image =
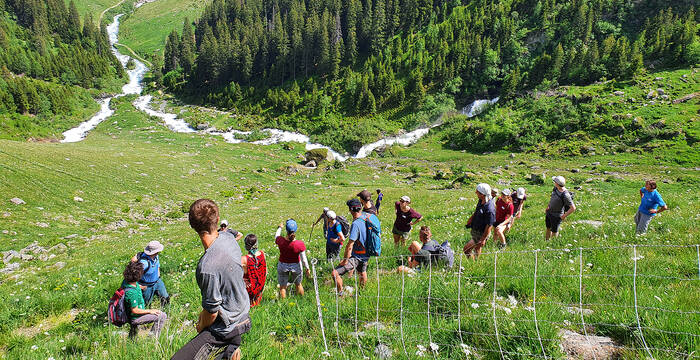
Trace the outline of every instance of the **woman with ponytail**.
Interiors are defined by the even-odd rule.
[[[259,305],[262,299],[262,294],[265,284],[267,271],[266,258],[264,252],[258,249],[258,240],[256,234],[248,234],[245,238],[245,247],[248,253],[247,255],[242,256],[241,260],[244,273],[243,277],[246,285],[246,289],[249,296],[251,307]]]
[[[306,255],[306,247],[303,241],[296,239],[297,224],[295,220],[289,218],[284,225],[287,233],[286,237],[281,236],[283,224],[280,224],[275,235],[275,242],[281,252],[277,269],[280,298],[286,298],[286,292],[288,284],[293,283],[296,287],[297,293],[303,297],[304,291],[302,284],[302,262],[305,267],[306,275],[310,277],[310,269]]]

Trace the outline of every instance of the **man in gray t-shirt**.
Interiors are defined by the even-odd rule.
[[[552,178],[555,187],[552,192],[546,211],[545,222],[547,230],[546,231],[546,240],[558,236],[560,224],[567,217],[576,210],[571,194],[565,187],[565,178],[562,176],[556,176]],[[568,207],[568,211],[564,209]]]
[[[225,348],[214,359],[240,359],[241,335],[251,329],[251,321],[249,315],[250,303],[243,278],[243,271],[241,263],[241,251],[233,234],[227,231],[221,232],[216,231],[219,220],[218,206],[212,201],[207,199],[201,199],[194,202],[190,208],[189,215],[190,225],[199,235],[205,250],[197,266],[196,277],[202,296],[202,308],[196,328],[199,334],[178,351],[172,358],[177,360],[192,359],[206,351],[205,347],[214,348]]]

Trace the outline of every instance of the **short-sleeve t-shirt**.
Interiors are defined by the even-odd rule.
[[[133,320],[141,316],[141,314],[135,314],[130,310],[136,308],[141,309],[145,309],[145,302],[143,296],[142,291],[139,287],[132,285],[128,284],[123,288],[125,289],[124,302],[127,307],[129,307],[129,318]]]
[[[383,193],[380,193],[377,198],[376,203],[376,208],[379,208],[381,205],[381,203],[383,199]]]
[[[222,336],[228,334],[240,323],[249,318],[250,302],[243,278],[243,270],[241,262],[242,255],[241,250],[233,235],[228,232],[219,232],[218,238],[205,251],[198,263],[195,275],[202,297],[201,307],[209,313],[218,313],[216,320],[209,328],[213,333]]]
[[[369,257],[365,248],[366,240],[366,233],[367,233],[365,221],[361,217],[353,221],[350,228],[349,240],[354,242],[352,252],[352,257],[357,258],[363,261],[367,261]]]
[[[506,218],[513,215],[514,209],[514,205],[510,202],[506,202],[499,198],[496,202],[496,224],[499,224],[505,221]]]
[[[142,277],[139,281],[140,284],[145,285],[153,285],[158,281],[159,277],[159,266],[160,268],[159,256],[155,256],[152,260],[148,255],[142,252],[138,260],[142,264],[144,271]]]
[[[410,223],[411,223],[413,219],[419,219],[423,216],[411,207],[408,212],[402,212],[400,206],[400,202],[397,201],[395,204],[396,214],[396,219],[394,225],[396,229],[402,232],[410,232],[412,227]]]
[[[525,202],[527,198],[526,194],[523,198],[524,199],[520,199],[516,196],[513,196],[512,199],[514,209],[514,213],[516,213],[517,212],[519,207],[520,207],[520,204]]]
[[[336,243],[330,240],[333,239],[339,239],[340,235],[338,235],[342,233],[342,227],[340,223],[336,222],[336,223],[330,226],[327,233],[327,247],[330,247],[335,250],[339,249],[342,245],[342,241],[341,243]]]
[[[662,207],[666,205],[658,191],[655,189],[651,192],[647,191],[644,187],[640,189],[642,196],[641,203],[638,211],[646,215],[653,216],[657,215],[649,212],[649,209],[657,209],[658,207]]]
[[[548,207],[548,214],[560,217],[564,214],[564,206],[567,205],[570,207],[573,205],[573,200],[569,191],[559,192],[555,187],[551,194],[550,201]]]
[[[473,215],[471,225],[474,230],[481,232],[485,230],[487,226],[492,225],[496,222],[496,212],[494,203],[493,198],[487,202],[483,204],[478,200],[475,211]]]
[[[361,211],[375,215],[377,215],[377,210],[375,206],[373,205],[372,205],[368,208],[363,208],[363,210]]]
[[[299,254],[307,249],[304,242],[300,240],[289,241],[284,237],[278,236],[275,241],[280,251],[279,261],[283,263],[298,263],[300,260]]]

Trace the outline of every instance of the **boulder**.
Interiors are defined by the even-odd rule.
[[[611,338],[607,337],[591,335],[587,336],[568,330],[563,329],[558,332],[561,339],[560,348],[567,355],[567,359],[594,360],[601,360],[614,359],[618,358],[620,349],[619,345],[615,344]]]
[[[613,94],[616,96],[623,96],[625,93],[622,91],[615,91]]]
[[[67,246],[62,243],[58,243],[60,244],[55,245],[48,250],[49,252],[53,252],[62,253],[66,251],[67,250]]]
[[[662,88],[658,88],[656,91],[659,96],[663,96],[665,93],[663,89]]]
[[[196,125],[196,130],[201,131],[208,129],[210,127],[208,123],[200,123]]]
[[[315,160],[312,160],[308,161],[305,165],[306,167],[310,167],[313,168],[317,167],[317,164]]]
[[[7,264],[6,267],[0,270],[0,273],[10,273],[18,269],[19,269],[20,265],[19,263],[9,263],[11,264]]]
[[[530,182],[534,184],[544,184],[546,180],[544,174],[538,174],[534,173],[530,175]]]
[[[21,205],[26,204],[26,202],[20,198],[16,197],[9,200],[16,205]]]
[[[76,202],[83,202],[84,200],[84,199],[78,196],[76,196],[72,199]]]
[[[309,150],[305,153],[305,160],[310,161],[315,160],[316,164],[320,164],[326,161],[330,162],[334,160],[334,156],[328,149],[324,148],[315,149]]]

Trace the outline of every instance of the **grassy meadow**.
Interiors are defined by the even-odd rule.
[[[558,345],[559,328],[584,333],[580,310],[565,309],[583,303],[586,333],[612,337],[620,347],[621,358],[645,358],[644,340],[656,359],[697,357],[700,349],[700,280],[697,247],[700,231],[697,227],[700,175],[697,167],[676,164],[663,149],[616,154],[572,157],[502,152],[482,155],[445,149],[440,131],[430,134],[411,148],[393,147],[382,155],[311,170],[298,167],[302,144],[262,146],[225,143],[221,137],[172,133],[158,121],[132,108],[130,96],[113,100],[116,114],[98,126],[85,141],[73,144],[33,143],[0,140],[0,239],[3,250],[20,250],[34,242],[46,248],[62,243],[68,248],[51,259],[20,261],[20,269],[0,276],[0,358],[15,359],[167,359],[193,336],[200,296],[193,274],[203,247],[188,225],[184,211],[195,198],[208,197],[218,202],[223,217],[242,233],[257,233],[268,256],[268,277],[262,305],[252,310],[253,330],[244,336],[242,349],[245,359],[322,358],[325,349],[311,280],[304,280],[306,296],[276,299],[276,249],[272,237],[278,223],[293,216],[300,224],[299,237],[308,243],[311,258],[324,258],[324,244],[319,227],[310,235],[311,225],[325,205],[348,216],[344,202],[362,189],[383,188],[386,198],[380,215],[384,231],[382,256],[371,261],[366,288],[337,300],[330,277],[330,264],[319,260],[316,270],[327,344],[331,358],[373,357],[378,340],[391,349],[395,358],[413,358],[432,342],[439,346],[436,353],[422,352],[425,357],[497,359],[503,351],[505,358],[564,357]],[[438,241],[449,240],[458,255],[467,238],[463,226],[476,203],[474,188],[477,182],[487,182],[499,188],[525,186],[529,194],[522,217],[508,237],[509,246],[499,253],[491,240],[477,263],[458,257],[456,270],[426,269],[414,276],[401,276],[393,271],[408,250],[394,247],[390,238],[393,200],[408,194]],[[117,328],[106,323],[107,302],[120,283],[124,264],[151,239],[164,243],[161,273],[173,299],[166,311],[171,320],[157,341],[141,335],[136,341],[125,338],[129,328]],[[564,222],[561,237],[544,242],[544,211],[552,185],[528,182],[531,174],[564,174],[576,196],[578,210]],[[639,202],[638,191],[646,178],[654,178],[671,210],[654,219],[646,236],[635,237],[633,217]],[[536,298],[534,290],[535,252],[538,260]],[[9,202],[12,197],[24,199],[24,206]],[[494,310],[494,268],[497,272]],[[635,312],[635,285],[639,317]],[[351,277],[345,284],[356,287]]]

